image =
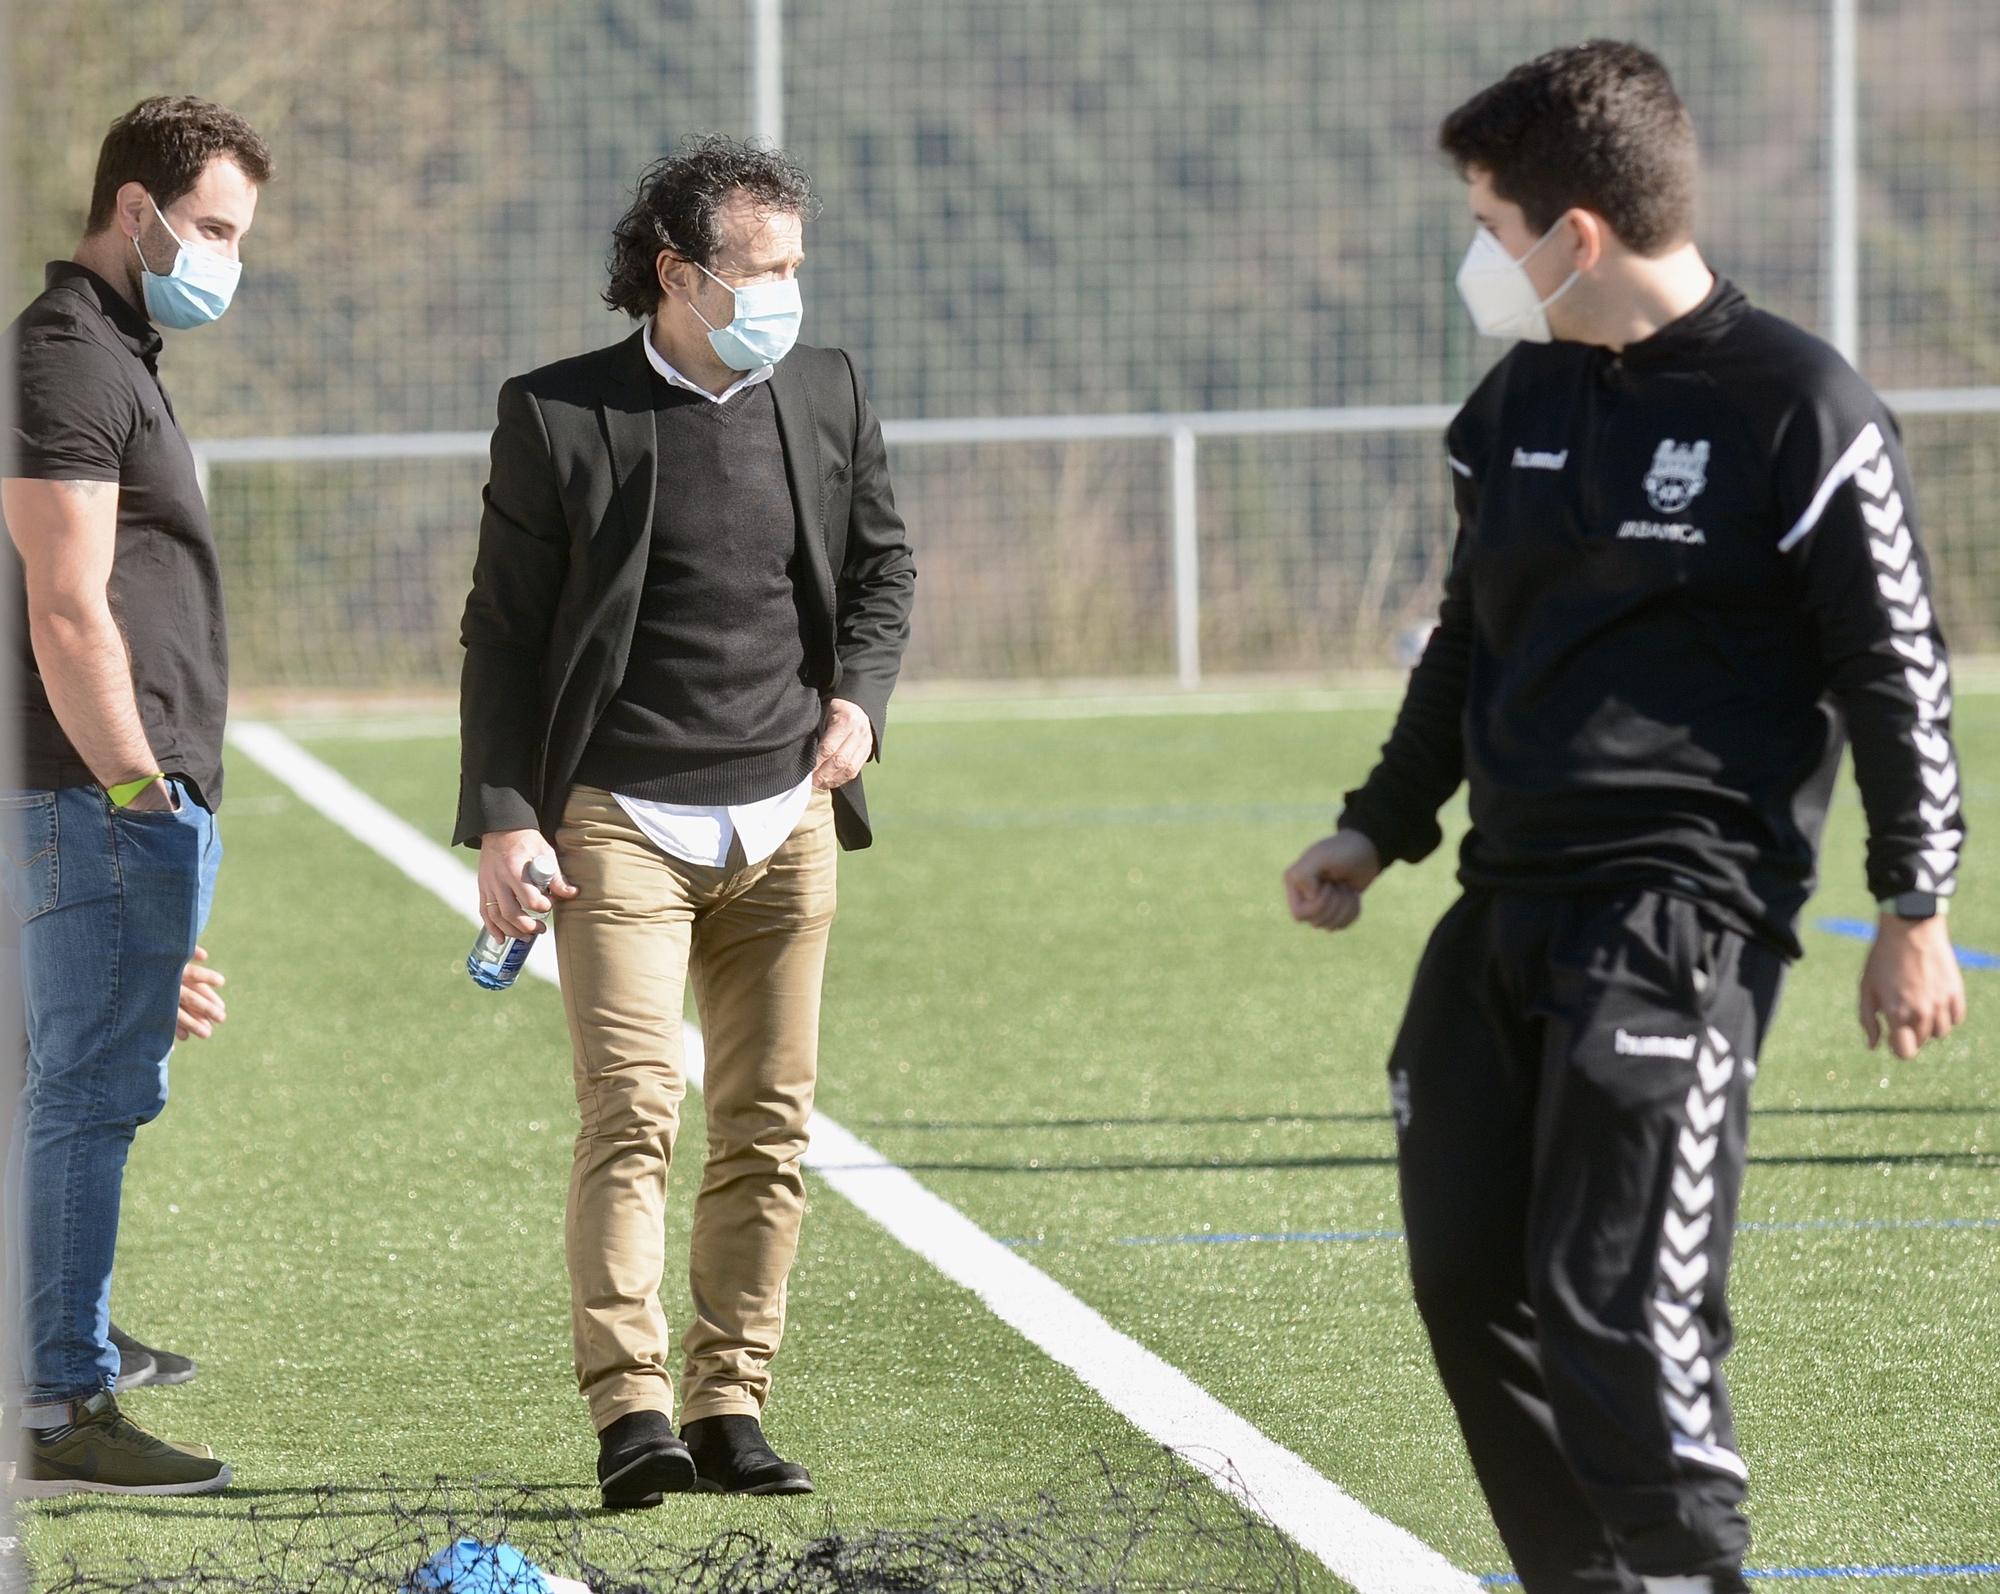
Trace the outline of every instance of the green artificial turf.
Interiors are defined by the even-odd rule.
[[[1288,923],[1277,876],[1368,767],[1389,711],[1373,707],[1049,721],[912,714],[868,777],[880,845],[844,861],[824,1026],[821,1107],[1372,1508],[1478,1572],[1505,1568],[1422,1341],[1394,1238],[1179,1243],[1185,1236],[1398,1230],[1382,1067],[1423,936],[1453,894],[1448,853],[1382,879],[1357,929],[1331,939]],[[230,852],[209,944],[231,979],[229,1027],[175,1057],[175,1104],[135,1155],[116,1304],[121,1323],[203,1356],[197,1384],[132,1401],[141,1420],[219,1445],[244,1486],[216,1503],[55,1505],[34,1513],[37,1552],[182,1558],[237,1523],[255,1493],[391,1473],[587,1484],[594,1451],[569,1375],[559,1227],[571,1111],[561,1010],[545,986],[493,998],[463,978],[464,923],[236,757],[224,820]],[[1753,1475],[1757,1566],[2000,1561],[2000,1229],[1825,1226],[1758,1229],[1738,1241],[1732,1390]],[[1033,1492],[1055,1463],[1102,1450],[1123,1470],[1147,1466],[1149,1447],[1075,1382],[824,1189],[813,1199],[771,1415],[772,1433],[813,1465],[837,1517],[856,1524],[998,1507]],[[1973,1018],[1962,1034],[1907,1065],[1861,1049],[1852,1009],[1861,944],[1810,929],[1757,1083],[1745,1220],[1783,1226],[2000,1219],[2000,1085],[1987,1036],[2000,973],[1970,972]],[[450,826],[456,751],[448,738],[345,739],[320,727],[306,745],[440,841]],[[1958,715],[1974,837],[1953,922],[1960,943],[2000,952],[2000,908],[1981,899],[2000,699],[1964,697]],[[1845,779],[1826,842],[1827,885],[1806,916],[1866,917],[1859,808]],[[770,1509],[676,1501],[674,1529],[692,1540]],[[670,1255],[686,1229],[686,1186],[671,1211]]]

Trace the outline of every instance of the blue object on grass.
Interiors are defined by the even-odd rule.
[[[515,1547],[505,1544],[487,1545],[467,1537],[438,1552],[415,1571],[404,1585],[403,1594],[552,1594],[544,1573]]]

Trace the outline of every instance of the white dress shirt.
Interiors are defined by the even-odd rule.
[[[810,801],[813,783],[809,774],[795,787],[755,801],[724,806],[673,804],[614,794],[621,807],[648,839],[667,853],[688,863],[721,868],[729,861],[732,841],[740,837],[746,867],[767,859],[790,837]],[[745,375],[717,396],[679,373],[656,349],[649,329],[641,340],[651,367],[666,382],[722,404],[754,385],[769,380],[775,367],[767,365]]]

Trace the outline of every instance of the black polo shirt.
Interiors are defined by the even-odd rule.
[[[108,283],[81,265],[64,261],[46,267],[47,286],[6,332],[18,386],[9,474],[31,479],[112,482],[119,486],[116,541],[108,595],[112,612],[126,639],[138,710],[160,768],[185,780],[205,807],[216,808],[222,789],[221,750],[227,698],[227,645],[219,563],[192,452],[157,375],[160,333]],[[19,683],[6,700],[22,752],[22,781],[33,789],[95,784],[97,777],[78,755],[54,714],[30,643],[22,567],[9,539],[4,554],[6,577],[18,618]]]

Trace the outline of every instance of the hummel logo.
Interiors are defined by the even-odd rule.
[[[1669,1057],[1681,1060],[1690,1060],[1694,1058],[1697,1041],[1696,1036],[1634,1035],[1619,1027],[1614,1033],[1614,1050],[1616,1055],[1638,1057]]]
[[[1567,449],[1553,452],[1543,451],[1531,451],[1517,447],[1514,453],[1512,463],[1514,468],[1559,471],[1565,467],[1568,455]]]

